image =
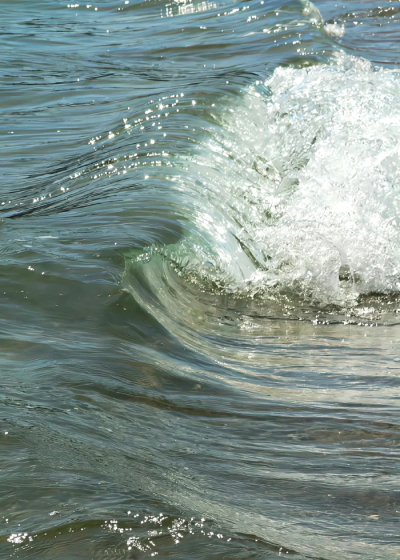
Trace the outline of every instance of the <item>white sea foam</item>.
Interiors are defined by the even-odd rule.
[[[215,269],[224,270],[239,290],[283,288],[310,294],[321,301],[343,301],[360,293],[400,291],[400,231],[399,227],[400,161],[400,79],[396,73],[372,67],[366,60],[339,54],[332,64],[307,68],[278,68],[265,83],[252,86],[231,110],[231,115],[192,163],[192,173],[201,179],[201,201],[196,212],[196,225],[203,234],[211,239],[218,263],[212,263]],[[199,275],[208,270],[204,258]]]

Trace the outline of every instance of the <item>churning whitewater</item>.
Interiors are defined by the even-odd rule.
[[[195,234],[163,252],[186,278],[242,295],[269,294],[282,290],[305,296],[320,303],[352,304],[361,293],[398,293],[400,286],[400,240],[398,195],[400,191],[400,81],[397,73],[373,67],[368,61],[339,53],[330,64],[303,68],[279,68],[263,83],[254,83],[231,108],[222,126],[189,160],[183,174],[174,178],[185,193],[192,192]]]

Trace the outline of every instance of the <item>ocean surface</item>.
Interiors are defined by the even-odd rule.
[[[395,0],[322,1],[294,0],[98,0],[92,4],[47,0],[0,1],[0,305],[0,558],[53,560],[200,559],[392,560],[400,557],[400,6]]]

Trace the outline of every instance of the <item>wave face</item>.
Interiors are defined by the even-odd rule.
[[[399,228],[400,158],[400,80],[397,73],[375,68],[365,60],[339,53],[330,64],[299,68],[279,68],[263,83],[259,82],[248,88],[238,100],[229,106],[226,117],[219,128],[187,162],[184,174],[173,178],[187,197],[189,191],[193,201],[190,218],[196,230],[174,246],[163,250],[163,254],[181,275],[204,288],[239,295],[271,297],[281,292],[319,304],[353,305],[360,296],[371,294],[398,294],[400,286],[400,232]]]

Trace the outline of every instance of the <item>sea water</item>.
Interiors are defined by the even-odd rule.
[[[1,196],[0,439],[0,558],[118,559],[162,557],[210,559],[227,558],[391,559],[399,557],[399,380],[400,246],[399,227],[400,93],[399,50],[400,10],[395,2],[249,1],[100,0],[92,4],[21,0],[0,5],[1,50],[0,147],[2,166]]]

